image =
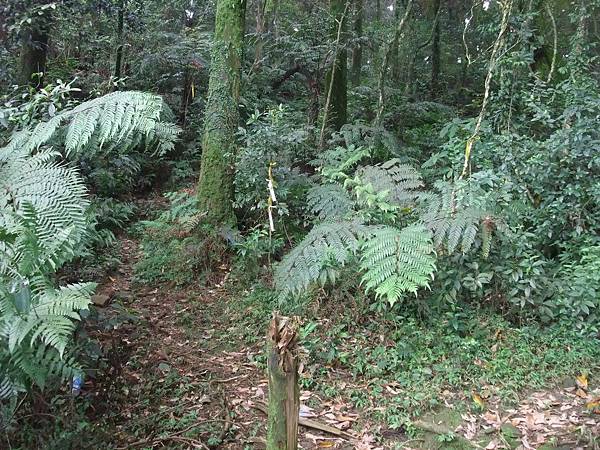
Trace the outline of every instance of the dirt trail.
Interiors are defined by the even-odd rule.
[[[97,293],[113,298],[133,312],[141,320],[116,330],[122,345],[121,367],[114,373],[118,380],[110,380],[122,386],[118,393],[111,393],[108,402],[111,420],[116,432],[112,439],[117,448],[214,448],[229,449],[264,448],[265,416],[253,405],[266,401],[267,387],[264,372],[255,365],[262,352],[262,339],[249,346],[230,331],[240,325],[227,316],[227,302],[236,300],[226,286],[227,272],[223,270],[211,288],[191,287],[181,290],[169,285],[145,286],[133,282],[133,266],[140,257],[139,243],[125,236],[121,241],[121,267],[101,284]],[[481,414],[457,414],[449,404],[454,420],[434,415],[421,425],[425,433],[424,438],[410,439],[401,433],[393,433],[388,442],[376,444],[375,434],[387,435],[383,426],[368,423],[342,398],[326,399],[309,392],[302,392],[302,416],[345,429],[355,435],[355,439],[347,440],[313,429],[301,428],[301,445],[304,449],[329,448],[370,450],[388,448],[513,448],[526,449],[549,448],[595,448],[579,444],[584,433],[592,437],[600,435],[599,420],[584,411],[582,393],[589,399],[598,392],[586,391],[576,387],[556,392],[535,392],[512,411],[489,403]],[[446,445],[437,437],[447,432],[456,434],[458,440]],[[100,380],[96,387],[99,396],[106,383]]]
[[[252,362],[260,358],[262,351],[261,339],[253,347],[234,338],[229,331],[237,325],[224,313],[232,295],[224,288],[227,272],[220,273],[218,282],[210,288],[190,287],[180,290],[168,285],[141,286],[133,282],[133,267],[140,256],[139,243],[128,237],[121,239],[121,264],[118,270],[109,276],[98,288],[98,294],[109,297],[115,301],[107,311],[118,301],[140,319],[137,323],[124,326],[116,331],[127,349],[127,360],[119,370],[120,383],[128,386],[127,395],[119,402],[115,425],[119,431],[116,437],[117,448],[218,448],[226,449],[264,448],[265,416],[256,405],[266,402],[268,388],[264,372]],[[302,448],[315,448],[332,447],[344,449],[356,448],[354,443],[317,430],[301,429]],[[150,423],[183,421],[185,426],[174,426],[169,429],[149,429],[134,423],[142,418],[148,418]],[[348,412],[341,402],[323,402],[323,413],[344,415],[353,420],[357,415],[347,416]],[[313,419],[318,414],[303,406],[303,415]],[[314,395],[308,392],[302,392],[304,402]],[[153,389],[135,388],[153,385]],[[140,430],[149,434],[140,438]],[[188,424],[191,414],[195,419]]]

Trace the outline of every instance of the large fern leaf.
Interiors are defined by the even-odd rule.
[[[31,130],[24,130],[14,135],[7,147],[9,151],[18,149],[30,154],[44,145],[64,145],[66,156],[83,151],[94,151],[117,144],[122,148],[130,148],[141,143],[161,154],[172,149],[179,133],[179,128],[169,122],[168,118],[172,117],[172,113],[160,96],[134,91],[120,91],[85,102],[72,109],[62,111],[47,122],[41,123]]]
[[[315,186],[308,191],[307,196],[307,205],[309,210],[320,220],[331,220],[343,218],[349,214],[353,207],[354,203],[350,197],[346,189],[339,184],[325,184]]]
[[[316,283],[323,285],[335,282],[338,269],[348,263],[358,250],[360,246],[360,238],[366,234],[368,228],[358,222],[341,221],[337,222],[326,222],[314,227],[309,233],[282,261],[278,266],[275,273],[275,283],[280,293],[280,298],[283,299],[303,293],[312,285]]]
[[[423,224],[433,233],[435,247],[445,246],[447,253],[453,253],[458,247],[464,254],[473,247],[478,233],[481,227],[484,254],[489,252],[492,215],[487,208],[486,199],[479,190],[465,182],[458,183],[438,182],[434,186],[434,192],[422,195],[421,200],[425,207],[422,217]],[[483,222],[486,226],[482,227]]]
[[[365,166],[356,170],[356,176],[364,183],[369,183],[373,186],[374,190],[380,192],[387,191],[390,200],[400,206],[404,206],[413,202],[419,196],[419,190],[423,185],[420,174],[412,167],[401,163],[398,159],[395,158],[374,166]]]
[[[378,227],[365,242],[361,251],[361,269],[364,273],[362,280],[367,291],[374,290],[377,297],[385,297],[392,306],[407,292],[416,293],[419,288],[428,286],[435,268],[435,261],[430,231],[420,225],[414,225],[400,230],[393,227]]]
[[[88,307],[93,285],[85,284],[56,288],[53,274],[65,263],[77,254],[88,231],[85,213],[88,203],[82,179],[74,168],[60,161],[66,155],[115,148],[125,149],[140,145],[160,153],[171,149],[179,130],[163,120],[171,113],[160,97],[136,92],[118,92],[82,104],[70,110],[63,111],[48,121],[14,135],[8,145],[0,149],[0,374],[0,397],[15,394],[33,383],[43,387],[48,377],[68,377],[77,367],[66,355],[80,311]]]

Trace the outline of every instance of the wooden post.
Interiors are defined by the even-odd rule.
[[[298,375],[297,328],[297,321],[293,319],[282,317],[275,313],[270,323],[267,337],[268,343],[268,369],[269,391],[267,443],[266,450],[297,450],[298,444],[299,400]]]

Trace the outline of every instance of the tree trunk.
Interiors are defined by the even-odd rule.
[[[179,121],[182,127],[185,128],[187,117],[188,107],[193,100],[194,93],[193,89],[194,79],[194,71],[192,66],[194,62],[192,56],[191,60],[184,61],[182,93],[180,111]],[[187,10],[185,10],[184,19],[184,33],[187,35],[197,24],[196,13],[193,9],[191,14],[189,16]]]
[[[399,37],[394,33],[394,38],[390,48],[391,53],[390,56],[390,65],[391,69],[392,79],[397,80],[399,79],[401,71],[400,68],[399,41]],[[396,0],[394,7],[395,23],[397,24],[401,19],[401,3],[404,3],[400,0]]]
[[[119,0],[118,14],[117,23],[117,39],[118,47],[117,45],[115,64],[114,77],[115,81],[121,78],[123,47],[124,15],[125,11],[125,0]],[[117,88],[115,85],[115,91]]]
[[[376,115],[374,122],[375,126],[382,126],[383,122],[383,117],[385,106],[385,86],[386,76],[391,55],[392,55],[403,33],[403,30],[411,11],[413,3],[413,0],[408,0],[405,12],[401,19],[398,20],[395,27],[394,36],[391,43],[388,46],[384,55],[384,59],[379,71],[378,88],[378,103]]]
[[[252,70],[257,72],[260,68],[262,62],[264,51],[264,46],[269,33],[276,30],[276,18],[278,7],[278,0],[259,0],[257,5],[256,30],[257,39],[255,49],[255,57]]]
[[[254,62],[252,68],[253,71],[258,71],[260,68],[263,56],[263,52],[265,35],[268,32],[267,27],[267,19],[266,14],[267,8],[267,4],[270,0],[258,0],[257,4],[256,27],[256,34],[257,38],[255,48],[255,57]]]
[[[192,98],[192,94],[191,90],[192,86],[192,81],[191,70],[188,63],[186,65],[183,74],[183,85],[181,101],[179,121],[182,128],[185,128],[187,117],[187,113],[188,107],[191,102]]]
[[[354,46],[352,53],[352,82],[354,86],[360,85],[362,72],[362,44],[360,40],[363,34],[364,1],[365,0],[355,0],[354,34],[354,36],[358,41]]]
[[[268,424],[266,450],[297,450],[298,446],[299,397],[298,378],[297,333],[297,326],[292,320],[275,314],[270,324],[267,338],[268,346],[268,377],[269,385]]]
[[[235,134],[237,130],[239,118],[238,104],[239,100],[244,36],[244,24],[246,5],[246,0],[218,0],[217,4],[208,91],[208,98],[206,106],[201,167],[198,189],[199,210],[207,212],[206,221],[213,224],[224,224],[235,225],[235,217],[233,209],[233,157],[235,153]]]
[[[412,52],[412,56],[409,61],[408,67],[406,71],[407,72],[405,90],[405,96],[411,95],[411,90],[414,94],[415,82],[415,67],[417,58],[420,51],[421,50],[431,44],[432,40],[433,40],[440,14],[440,9],[439,7],[433,19],[432,28],[431,32],[427,40],[423,43],[417,46],[417,48]]]
[[[439,85],[440,63],[440,23],[439,16],[436,12],[438,16],[436,21],[435,19],[433,34],[431,55],[432,63],[430,90],[430,96],[432,100],[436,99],[440,91]],[[435,11],[439,11],[441,6],[441,0],[435,0]]]
[[[29,84],[36,86],[42,83],[44,74],[46,71],[46,66],[49,36],[49,30],[51,18],[51,10],[47,8],[32,11],[31,23],[24,25],[20,34],[21,45],[20,60],[19,83],[23,85]],[[43,75],[38,79],[34,80],[32,76],[36,73],[40,73]]]
[[[46,62],[48,39],[47,33],[39,30],[31,30],[24,33],[21,51],[21,63],[20,84],[27,84],[36,85],[41,84],[43,76],[46,70]],[[39,80],[34,80],[32,76],[36,73],[41,73],[42,75]]]
[[[330,11],[335,20],[333,28],[333,34],[336,41],[337,51],[333,63],[326,76],[326,85],[328,88],[329,106],[326,111],[327,117],[327,124],[337,131],[347,122],[347,64],[346,35],[347,12],[348,6],[345,0],[330,0]]]

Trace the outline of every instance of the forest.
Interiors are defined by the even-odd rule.
[[[0,5],[0,450],[199,449],[281,450],[318,449],[394,450],[399,449],[600,449],[600,0],[1,0]]]

